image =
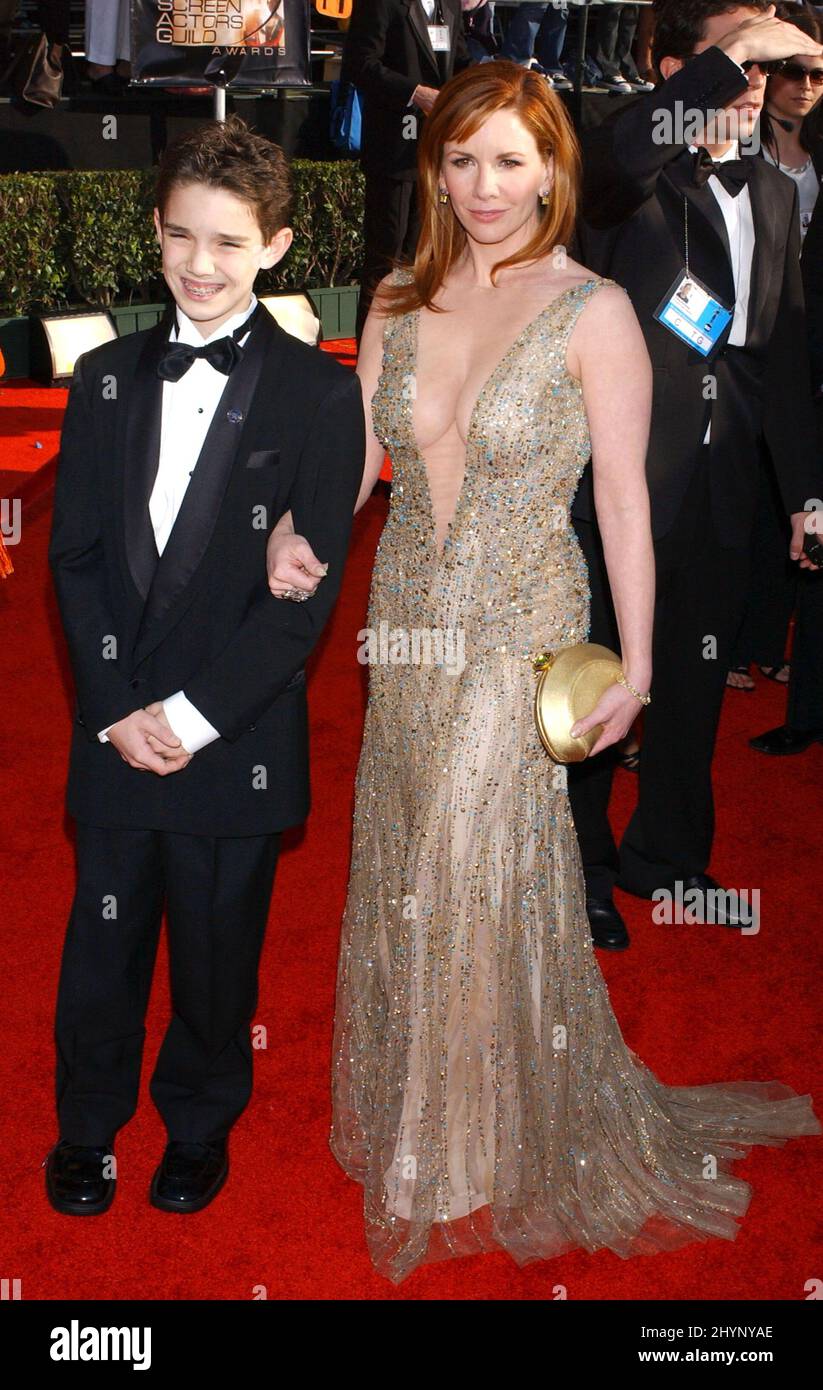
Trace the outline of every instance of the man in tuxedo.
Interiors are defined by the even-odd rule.
[[[785,723],[749,740],[751,746],[762,754],[789,756],[804,752],[815,743],[823,743],[823,574],[803,574],[797,591],[796,616]],[[823,197],[822,193],[818,198],[804,243],[801,263],[805,292],[812,391],[815,405],[821,453],[823,454]],[[818,144],[814,165],[823,177],[823,151]],[[817,539],[823,545],[823,504],[818,518]]]
[[[77,885],[63,952],[56,1016],[58,1141],[47,1158],[46,1183],[52,1206],[66,1214],[102,1213],[114,1199],[113,1143],[136,1108],[147,1005],[163,908],[167,914],[173,1012],[149,1087],[168,1131],[168,1145],[151,1185],[151,1202],[163,1211],[197,1212],[215,1197],[228,1173],[227,1136],[253,1089],[250,1022],[257,1004],[257,973],[282,829],[305,820],[309,804],[305,663],[337,598],[363,466],[366,431],[359,382],[330,357],[288,335],[256,300],[252,288],[257,271],[279,262],[291,243],[289,173],[282,151],[234,117],[181,137],[163,156],[154,221],[174,309],[158,327],[103,346],[78,359],[64,421],[49,558],[78,696],[68,780],[68,807],[77,822]],[[268,531],[287,508],[329,561],[328,583],[303,605],[277,602],[267,590],[265,555]]]
[[[364,252],[356,330],[358,343],[375,287],[397,261],[413,261],[420,228],[416,193],[417,141],[420,124],[433,105],[442,84],[472,61],[463,34],[461,0],[357,0],[346,36],[341,75],[343,81],[354,83],[362,96],[361,162],[365,177]]]
[[[625,286],[641,322],[654,371],[654,395],[647,467],[657,568],[652,701],[644,716],[638,803],[618,852],[606,817],[614,762],[605,756],[570,771],[569,790],[586,876],[589,915],[596,944],[616,949],[628,945],[627,931],[611,897],[614,883],[639,896],[681,891],[694,905],[692,919],[742,925],[733,894],[717,899],[717,883],[707,875],[713,834],[711,763],[730,652],[745,602],[751,530],[757,495],[759,437],[765,431],[792,531],[791,557],[807,567],[802,551],[807,508],[823,487],[809,393],[795,184],[761,158],[739,158],[739,141],[751,140],[762,106],[768,65],[797,51],[820,52],[813,40],[777,20],[766,0],[658,0],[654,58],[664,83],[592,132],[586,146],[580,253],[585,264]],[[596,524],[589,466],[573,506],[573,517],[593,585],[591,639],[617,645]],[[712,345],[710,331],[700,334],[701,349],[661,321],[671,303],[684,323],[679,289],[687,278],[700,283],[716,303],[707,316],[725,326]]]

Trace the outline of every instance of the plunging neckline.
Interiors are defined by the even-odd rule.
[[[437,525],[428,467],[422,453],[414,428],[414,404],[416,392],[409,395],[408,426],[417,456],[423,468],[432,526],[432,544],[436,566],[440,565],[445,556],[454,532],[465,490],[469,464],[469,456],[476,416],[482,399],[491,387],[496,377],[513,352],[518,348],[527,334],[542,317],[566,296],[589,285],[598,283],[597,277],[591,277],[562,291],[551,300],[530,320],[523,327],[481,384],[470,413],[465,446],[465,458],[464,471],[452,514],[446,528],[442,545],[438,550],[436,538]],[[416,382],[419,346],[420,307],[410,313],[412,347]],[[570,380],[576,381],[568,371],[564,359],[563,368]]]

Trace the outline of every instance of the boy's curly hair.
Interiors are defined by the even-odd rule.
[[[265,245],[282,227],[288,225],[291,216],[293,193],[289,166],[283,150],[267,138],[254,132],[239,116],[231,115],[223,124],[215,121],[183,135],[168,146],[161,159],[156,186],[156,202],[162,220],[171,191],[176,186],[199,183],[224,189],[253,206]]]

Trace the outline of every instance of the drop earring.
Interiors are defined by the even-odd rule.
[[[540,195],[540,201],[542,206],[548,206],[550,199],[550,191],[542,191]]]
[[[439,201],[442,205],[448,203],[449,199],[449,194],[447,190],[439,189]]]

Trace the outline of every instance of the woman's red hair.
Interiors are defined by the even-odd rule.
[[[545,258],[557,246],[566,246],[572,235],[576,217],[581,166],[579,144],[565,106],[540,75],[506,59],[470,66],[444,84],[424,125],[418,151],[418,190],[421,230],[413,266],[414,278],[408,285],[383,286],[379,294],[381,310],[395,315],[426,307],[440,312],[432,302],[466,245],[467,235],[449,204],[440,205],[438,194],[445,143],[464,140],[474,134],[495,111],[511,109],[533,137],[543,162],[554,157],[554,182],[549,203],[545,208],[538,203],[539,226],[533,238],[517,252],[492,266],[491,282],[502,269]]]

